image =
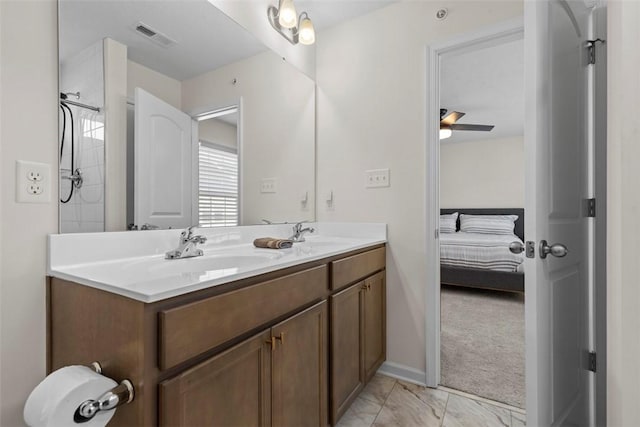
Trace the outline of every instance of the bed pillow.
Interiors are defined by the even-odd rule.
[[[508,235],[514,235],[515,222],[518,218],[518,215],[474,215],[460,214],[460,231],[471,233],[489,234]]]
[[[439,225],[440,233],[455,233],[457,228],[456,224],[458,217],[459,212],[455,212],[451,214],[440,214],[440,223]]]

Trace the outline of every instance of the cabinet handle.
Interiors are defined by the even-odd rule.
[[[366,283],[362,285],[361,289],[364,290],[368,291],[371,290],[371,284],[366,284]]]
[[[275,337],[271,337],[270,340],[266,341],[267,344],[270,344],[272,352],[275,348],[275,342],[276,338]]]
[[[368,286],[367,284],[363,284],[361,287],[361,289],[366,291],[367,289],[368,291]]]
[[[284,344],[284,332],[281,332],[279,337],[276,337],[272,339],[279,340],[280,340],[281,343]]]

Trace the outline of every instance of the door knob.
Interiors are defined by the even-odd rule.
[[[549,246],[546,240],[541,240],[540,245],[540,258],[545,259],[549,253],[553,256],[560,258],[566,256],[569,252],[566,246],[562,244],[558,243],[553,244]]]
[[[509,244],[509,249],[511,253],[518,254],[523,253],[525,249],[524,244],[518,241],[514,241]]]

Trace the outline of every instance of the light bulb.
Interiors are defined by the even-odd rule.
[[[452,130],[448,128],[441,128],[439,132],[439,136],[440,140],[445,139],[446,139],[452,136]]]
[[[297,13],[293,4],[293,0],[282,0],[280,4],[279,11],[279,24],[284,28],[292,28],[296,27],[297,23]]]
[[[312,23],[310,19],[306,16],[300,23],[299,34],[299,40],[301,44],[308,45],[312,45],[315,41],[315,31]]]

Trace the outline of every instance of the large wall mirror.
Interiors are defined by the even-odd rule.
[[[60,232],[122,231],[128,229],[182,228],[192,225],[212,227],[315,219],[315,83],[266,47],[251,34],[206,0],[168,1],[59,0],[60,125],[59,146],[60,195]]]

